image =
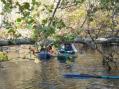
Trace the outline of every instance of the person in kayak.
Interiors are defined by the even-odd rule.
[[[52,46],[50,44],[47,49],[49,53],[53,54],[51,53],[53,53]]]
[[[41,47],[40,52],[38,54],[38,58],[41,60],[47,60],[51,59],[51,56],[48,51],[47,48]]]
[[[49,45],[47,49],[50,55],[51,54],[53,56],[57,55],[56,54],[56,51],[54,47],[52,46],[54,45]]]

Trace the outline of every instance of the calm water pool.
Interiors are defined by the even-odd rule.
[[[94,79],[82,79],[84,80],[78,79],[67,79],[63,77],[63,74],[68,73],[85,73],[103,75],[118,75],[119,73],[117,72],[115,72],[108,74],[107,73],[103,67],[101,63],[101,58],[96,52],[88,51],[90,52],[85,52],[81,54],[78,54],[78,58],[76,60],[72,65],[73,66],[69,68],[66,64],[60,63],[58,62],[56,58],[52,59],[49,61],[45,62],[35,63],[34,60],[20,60],[5,62],[1,62],[0,73],[0,89],[119,89],[119,80],[112,80]]]

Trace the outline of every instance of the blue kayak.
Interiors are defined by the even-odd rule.
[[[47,52],[49,51],[42,51],[38,53],[38,59],[43,60],[47,60],[51,59],[52,55],[49,53]]]

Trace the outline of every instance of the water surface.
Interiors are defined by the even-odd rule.
[[[107,73],[101,63],[101,61],[102,61],[100,56],[97,52],[91,51],[87,51],[89,52],[84,52],[80,54],[79,52],[78,57],[76,60],[72,65],[73,65],[71,68],[67,67],[67,65],[63,63],[59,63],[56,58],[52,59],[49,61],[44,61],[37,63],[34,62],[34,60],[14,60],[7,62],[1,62],[0,69],[0,89],[119,89],[119,80],[113,80],[95,79],[67,79],[63,77],[63,74],[68,73],[86,73],[90,74],[107,75],[118,75],[119,73],[117,72],[112,72],[108,74]]]

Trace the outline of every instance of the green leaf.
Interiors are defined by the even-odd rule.
[[[35,5],[36,4],[36,0],[32,0],[32,4]]]
[[[35,22],[34,18],[28,15],[28,16],[24,18],[25,22],[28,24],[34,24],[34,20]]]
[[[42,25],[45,25],[48,21],[47,17],[46,19],[42,20]]]
[[[15,34],[16,31],[14,29],[10,29],[9,28],[8,33],[12,33]]]
[[[30,14],[30,12],[28,11],[24,11],[23,14],[23,15],[26,19]]]
[[[52,21],[52,25],[59,29],[64,28],[62,27],[66,27],[66,26],[62,19],[54,18],[53,23]]]
[[[30,8],[30,4],[27,2],[23,3],[23,4],[22,8],[25,9],[29,9]]]
[[[41,33],[43,33],[43,36],[47,38],[48,37],[55,33],[55,28],[52,26],[45,26],[41,29]]]
[[[21,18],[17,18],[16,22],[21,22],[23,20]]]
[[[5,0],[1,0],[2,3],[6,4],[6,1]]]
[[[33,25],[32,24],[28,24],[27,27],[28,29],[32,29],[33,27]]]
[[[49,12],[53,12],[52,11],[54,7],[54,5],[48,5],[44,4],[45,9]]]

